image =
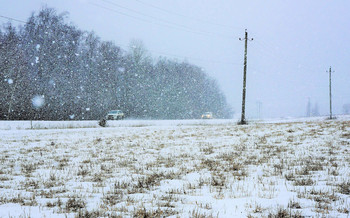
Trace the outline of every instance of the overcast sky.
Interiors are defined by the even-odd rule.
[[[111,40],[126,50],[131,40],[136,39],[141,40],[154,58],[163,56],[180,61],[184,60],[202,67],[204,71],[217,80],[238,118],[241,112],[244,44],[239,38],[244,38],[245,28],[254,40],[248,43],[247,102],[247,116],[252,119],[258,115],[257,101],[262,103],[262,114],[263,118],[276,117],[305,116],[308,97],[312,104],[318,103],[320,113],[326,116],[329,112],[329,75],[326,71],[331,67],[335,71],[332,75],[333,113],[338,114],[343,112],[343,104],[350,104],[350,1],[346,0],[321,1],[317,0],[243,0],[239,1],[233,0],[45,0],[0,0],[0,15],[26,21],[32,12],[38,12],[44,5],[54,8],[60,13],[66,11],[70,13],[67,20],[83,30],[93,31],[104,40]],[[0,17],[0,23],[6,23],[6,19]]]

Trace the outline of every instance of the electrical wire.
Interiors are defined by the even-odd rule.
[[[218,23],[210,21],[208,21],[204,20],[189,16],[185,15],[179,13],[164,9],[160,7],[159,7],[147,2],[148,3],[138,0],[134,0],[139,3],[147,6],[150,7],[154,8],[165,13],[192,20],[206,24],[218,26],[227,28],[231,29],[235,29],[244,30],[244,28],[242,27],[235,27],[227,25],[225,25]]]
[[[198,58],[194,57],[186,56],[186,57],[178,55],[172,54],[161,52],[155,51],[151,51],[152,53],[156,53],[164,55],[171,56],[178,58],[181,58],[185,60],[188,59],[197,61],[202,62],[216,64],[234,65],[242,65],[242,64],[231,62],[219,61],[207,59]]]
[[[225,61],[221,61],[209,59],[205,59],[196,57],[189,56],[185,56],[169,53],[164,52],[160,51],[151,50],[147,49],[147,51],[151,53],[154,56],[156,56],[156,54],[160,55],[164,55],[169,57],[179,58],[183,60],[191,60],[206,63],[218,64],[233,65],[242,65],[242,63],[238,63]],[[125,45],[114,43],[118,46],[124,49],[124,50],[128,50],[128,47],[130,47]]]
[[[148,51],[154,55],[154,54],[158,54],[182,59],[185,60],[187,59],[201,62],[206,63],[218,64],[233,65],[241,65],[241,64],[230,62],[221,61],[206,59],[198,58],[196,57],[184,56],[158,51],[148,50],[147,48],[147,52]],[[8,20],[14,21],[27,24],[27,22],[22,20],[1,15],[0,16],[0,17],[4,18]],[[125,49],[126,50],[128,50],[128,46],[115,43],[118,46]]]
[[[277,44],[275,41],[269,40],[259,41],[261,40],[255,40],[254,42],[258,44],[256,44],[259,48],[260,46],[260,50],[256,50],[264,55],[268,55],[274,59],[285,64],[290,66],[291,67],[296,66],[296,64],[291,62],[290,59],[288,59],[284,56],[280,54],[282,53],[275,50],[278,48],[284,47],[282,46]],[[313,67],[303,65],[303,66],[298,65],[300,66],[296,67],[293,68],[299,71],[302,70],[310,72],[317,72],[317,69]],[[254,35],[259,35],[261,36],[257,38],[264,38],[257,32],[253,32]],[[272,28],[271,31],[273,31]],[[275,53],[278,52],[277,54]]]
[[[21,20],[9,17],[1,15],[0,16],[0,17],[5,18],[5,19],[14,21],[22,23],[26,23],[26,22]]]
[[[153,16],[149,15],[143,13],[123,6],[107,0],[100,0],[102,1],[109,4],[119,8],[123,9],[150,19],[154,20],[155,21],[146,20],[142,18],[131,15],[127,13],[116,10],[112,8],[108,7],[98,4],[91,2],[87,2],[90,4],[103,9],[107,10],[129,17],[148,23],[154,24],[166,27],[173,29],[175,28],[183,31],[186,32],[197,34],[205,36],[215,37],[228,38],[230,39],[234,37],[222,34],[215,33],[207,31],[197,30],[193,30],[193,28],[180,24],[165,20],[158,17]]]

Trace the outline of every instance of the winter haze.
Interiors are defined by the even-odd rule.
[[[228,217],[350,217],[350,138],[349,45],[350,1],[282,1],[146,0],[20,0],[0,1],[0,217]],[[247,95],[246,119],[239,123],[241,112],[245,43],[248,39]],[[327,119],[330,112],[329,72],[332,72],[333,114],[337,119]]]
[[[350,28],[349,1],[276,1],[233,1],[195,0],[191,1],[181,0],[174,1],[166,0],[159,1],[153,0],[96,0],[92,1],[84,0],[55,0],[39,1],[1,0],[0,15],[24,21],[28,19],[33,11],[37,13],[43,7],[55,8],[58,13],[69,12],[67,20],[82,30],[93,31],[103,40],[110,40],[123,49],[127,49],[131,39],[141,40],[154,59],[160,56],[181,61],[185,60],[200,67],[217,81],[226,96],[228,103],[232,105],[236,118],[241,113],[241,106],[244,42],[238,39],[244,37],[244,30],[248,29],[249,37],[255,39],[248,44],[247,105],[246,109],[248,118],[258,117],[258,102],[262,103],[262,117],[274,117],[305,116],[309,97],[313,108],[318,103],[320,115],[329,114],[328,70],[331,65],[335,72],[332,74],[333,114],[343,113],[343,105],[350,103],[349,81],[350,77],[348,68],[350,46],[349,42]],[[1,23],[8,23],[7,19],[0,17]],[[13,25],[22,25],[24,24],[12,20]]]

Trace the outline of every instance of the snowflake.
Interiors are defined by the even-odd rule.
[[[32,103],[33,107],[38,108],[42,107],[44,105],[45,101],[44,95],[37,95],[32,98]]]

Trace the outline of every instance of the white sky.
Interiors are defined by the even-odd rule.
[[[104,40],[111,40],[126,50],[131,39],[141,39],[153,57],[165,56],[172,59],[185,60],[200,66],[211,76],[218,81],[228,100],[236,112],[236,116],[240,116],[243,65],[244,43],[237,38],[244,37],[244,30],[248,29],[249,36],[255,39],[248,44],[247,110],[248,118],[257,116],[257,101],[262,101],[262,117],[273,117],[305,116],[308,97],[312,103],[318,102],[320,113],[326,115],[329,111],[328,72],[330,65],[335,72],[332,77],[333,113],[342,113],[342,105],[350,102],[350,75],[349,71],[350,49],[350,1],[342,0],[325,1],[313,0],[304,1],[298,0],[244,0],[240,1],[226,0],[90,0],[0,0],[0,15],[26,21],[33,11],[37,12],[44,6],[53,7],[60,13],[66,11],[70,14],[68,20],[82,30],[93,31]],[[7,22],[5,18],[0,18],[1,23]]]

